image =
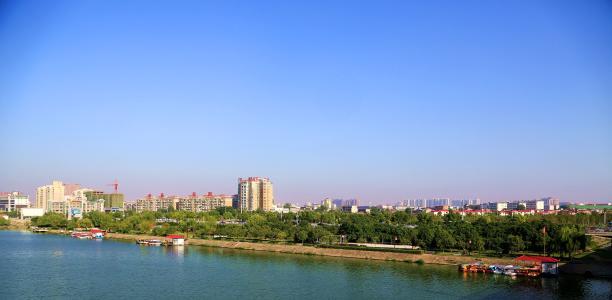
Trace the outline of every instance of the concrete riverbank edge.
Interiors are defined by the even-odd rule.
[[[406,262],[415,262],[420,260],[425,264],[454,265],[479,261],[489,264],[511,264],[513,260],[505,258],[478,258],[467,256],[448,255],[436,254],[417,254],[377,251],[325,248],[297,244],[293,245],[289,244],[274,244],[232,241],[213,240],[192,238],[187,240],[187,245],[257,251],[271,252],[293,254],[311,255],[360,259]],[[143,235],[114,233],[107,233],[106,237],[112,239],[129,240],[134,241],[140,239],[164,239],[164,237]],[[49,233],[63,234],[58,230],[50,230]]]

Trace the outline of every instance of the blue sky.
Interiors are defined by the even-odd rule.
[[[320,201],[324,197],[359,197],[363,203],[380,203],[420,197],[478,198],[497,201],[554,196],[566,201],[612,201],[612,4],[608,1],[302,1],[2,1],[0,5],[0,108],[2,114],[0,162],[0,190],[21,190],[33,194],[34,188],[56,179],[102,189],[116,177],[130,200],[149,193],[186,194],[193,192],[235,193],[237,177],[264,176],[273,179],[278,202]]]

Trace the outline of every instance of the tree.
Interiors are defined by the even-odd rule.
[[[88,218],[82,218],[84,219],[77,220],[76,225],[79,228],[91,228],[94,226],[92,220]]]
[[[510,234],[506,237],[506,241],[503,244],[504,252],[510,254],[520,251],[522,251],[525,247],[524,243],[521,237],[519,236]]]
[[[308,238],[308,229],[304,227],[298,227],[294,237],[295,240],[300,242],[303,244]]]
[[[455,244],[455,240],[453,236],[445,229],[440,227],[438,227],[436,231],[436,232],[434,240],[435,248],[440,249],[443,251],[450,248],[453,248]]]

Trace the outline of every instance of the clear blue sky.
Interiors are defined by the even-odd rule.
[[[34,188],[56,179],[109,190],[106,184],[117,178],[130,201],[147,193],[186,194],[193,192],[235,193],[237,177],[264,176],[274,180],[278,202],[320,201],[324,197],[359,197],[363,203],[381,203],[419,197],[478,198],[495,201],[557,196],[563,201],[612,201],[612,3],[608,1],[301,1],[16,1],[0,1],[0,168],[0,190],[23,190],[33,196]]]

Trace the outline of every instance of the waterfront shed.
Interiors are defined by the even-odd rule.
[[[541,256],[528,256],[524,255],[516,258],[515,260],[522,264],[530,264],[538,267],[540,271],[543,276],[558,276],[558,264],[559,260],[551,257]]]
[[[165,237],[169,239],[170,239],[171,245],[183,245],[185,244],[185,240],[184,236],[180,235],[169,235]]]

